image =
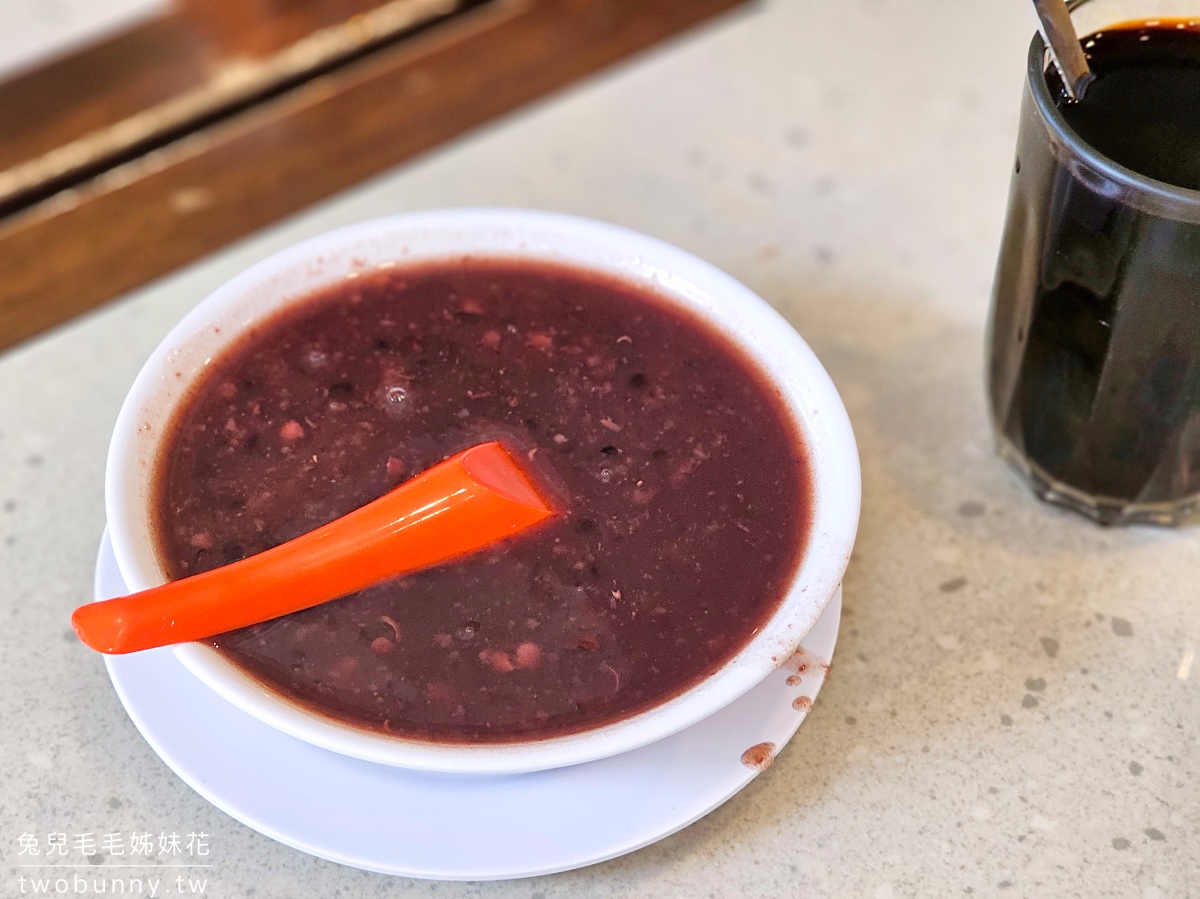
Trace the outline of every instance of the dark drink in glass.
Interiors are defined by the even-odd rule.
[[[1200,512],[1200,2],[1196,3],[1197,19],[1164,18],[1109,23],[1082,39],[1096,78],[1081,101],[1070,101],[1039,37],[1031,48],[1009,208],[996,279],[989,337],[989,396],[1000,453],[1023,474],[1038,495],[1106,523],[1182,524]],[[1124,3],[1127,12],[1150,4]]]

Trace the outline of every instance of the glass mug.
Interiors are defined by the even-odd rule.
[[[1114,162],[1083,141],[1064,120],[1043,74],[1050,61],[1039,35],[1030,48],[1008,212],[995,281],[988,339],[988,393],[999,454],[1017,470],[1041,499],[1072,509],[1104,524],[1148,523],[1178,525],[1195,521],[1200,513],[1200,193],[1151,179]],[[1200,17],[1200,2],[1082,0],[1071,5],[1078,32],[1083,37],[1122,21]]]

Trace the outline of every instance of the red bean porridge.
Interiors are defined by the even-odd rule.
[[[574,269],[510,261],[465,259],[413,268],[394,268],[342,282],[256,326],[212,365],[175,419],[158,467],[157,525],[162,556],[173,578],[199,573],[267,549],[340,517],[467,446],[498,437],[525,456],[567,512],[529,535],[453,563],[381,584],[333,602],[215,638],[214,644],[225,656],[271,688],[321,713],[376,731],[436,741],[479,742],[556,736],[618,720],[674,697],[718,668],[747,643],[780,602],[806,545],[811,509],[810,467],[800,435],[776,391],[743,352],[701,320],[634,285]]]

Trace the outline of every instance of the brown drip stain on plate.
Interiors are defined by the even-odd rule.
[[[794,698],[792,705],[793,709],[807,713],[812,707],[812,699],[808,696],[802,695]]]
[[[797,686],[801,683],[802,679],[799,675],[795,674],[789,676],[786,680],[786,684],[789,686]]]
[[[799,675],[803,675],[810,671],[818,672],[822,675],[828,674],[829,663],[818,656],[809,652],[802,646],[797,648],[790,658],[784,663]],[[791,677],[787,682],[791,684]]]
[[[774,761],[777,746],[772,742],[762,742],[747,749],[741,756],[741,762],[749,768],[762,771],[768,768]]]

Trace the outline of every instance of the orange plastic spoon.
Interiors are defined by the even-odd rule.
[[[201,639],[318,605],[391,577],[407,574],[467,554],[531,527],[555,513],[503,445],[493,442],[473,447],[448,459],[365,506],[307,534],[233,564],[124,597],[87,604],[75,610],[71,621],[77,635],[87,646],[104,653],[119,654]]]

